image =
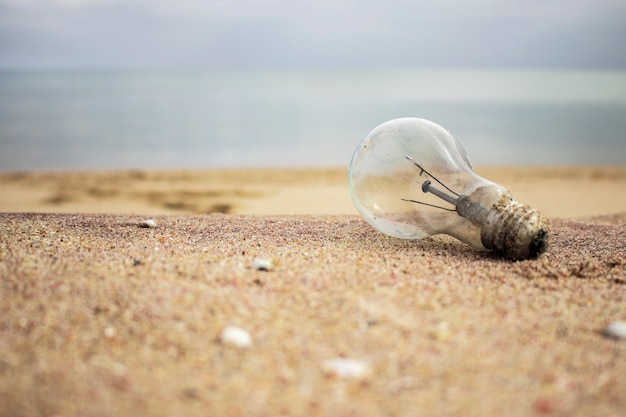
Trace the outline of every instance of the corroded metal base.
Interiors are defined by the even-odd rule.
[[[550,226],[546,217],[536,210],[529,206],[518,202],[505,195],[489,211],[486,218],[481,227],[481,239],[484,246],[512,260],[523,260],[536,258],[547,250],[549,243]]]

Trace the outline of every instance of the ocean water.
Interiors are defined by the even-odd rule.
[[[410,116],[428,118],[447,128],[461,141],[475,165],[521,165],[626,164],[626,71],[489,71],[433,70],[365,70],[359,71],[251,71],[230,73],[102,72],[0,72],[0,171],[18,170],[188,168],[295,166],[347,166],[358,142],[377,125],[389,119]]]

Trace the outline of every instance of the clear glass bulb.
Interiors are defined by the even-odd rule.
[[[351,161],[349,175],[349,187],[352,198],[358,210],[368,223],[387,235],[407,239],[419,239],[439,233],[448,234],[478,249],[490,249],[512,259],[524,259],[533,258],[545,251],[548,245],[549,226],[547,219],[534,209],[513,200],[507,189],[476,174],[463,147],[446,129],[429,120],[414,118],[402,118],[388,121],[377,127],[362,140],[356,149]]]

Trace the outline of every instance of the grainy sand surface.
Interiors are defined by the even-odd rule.
[[[1,177],[4,191],[18,180],[31,208],[0,214],[0,416],[236,416],[240,415],[399,416],[620,416],[626,414],[626,340],[611,339],[602,333],[610,322],[626,320],[626,209],[609,211],[559,212],[560,204],[583,193],[624,203],[624,169],[569,172],[577,177],[540,174],[540,170],[499,173],[519,199],[551,214],[552,246],[538,261],[510,262],[473,250],[452,238],[439,236],[420,241],[404,241],[383,236],[338,203],[324,208],[339,213],[306,215],[292,207],[296,215],[280,214],[286,203],[276,208],[277,215],[236,214],[254,200],[246,192],[267,192],[256,198],[270,200],[294,185],[293,178],[271,171],[264,181],[241,183],[238,195],[230,182],[205,183],[233,197],[218,202],[231,205],[229,210],[208,210],[209,199],[197,207],[214,214],[151,214],[158,227],[139,227],[147,217],[125,193],[153,190],[145,184],[125,182],[86,196],[67,187],[68,199],[48,203],[62,210],[90,199],[127,201],[127,214],[25,213],[40,210],[33,195],[46,197],[57,192],[24,185],[35,178],[51,184],[44,174],[12,174]],[[219,337],[226,326],[236,326],[250,333],[252,344],[245,349],[223,343]],[[296,181],[318,191],[338,189],[342,183],[331,174],[317,178],[315,172]],[[350,379],[328,368],[329,359],[354,359],[366,372]],[[562,197],[541,208],[546,184]],[[274,268],[263,272],[252,268],[255,258],[271,260]],[[90,174],[80,184],[102,184],[104,174]],[[162,184],[161,197],[177,190]],[[310,213],[319,207],[309,201]],[[284,181],[271,183],[275,174]]]

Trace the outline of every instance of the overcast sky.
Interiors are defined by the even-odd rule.
[[[240,69],[253,68],[370,68],[393,67],[501,68],[569,68],[626,69],[626,0],[306,0],[0,0],[0,68]]]

